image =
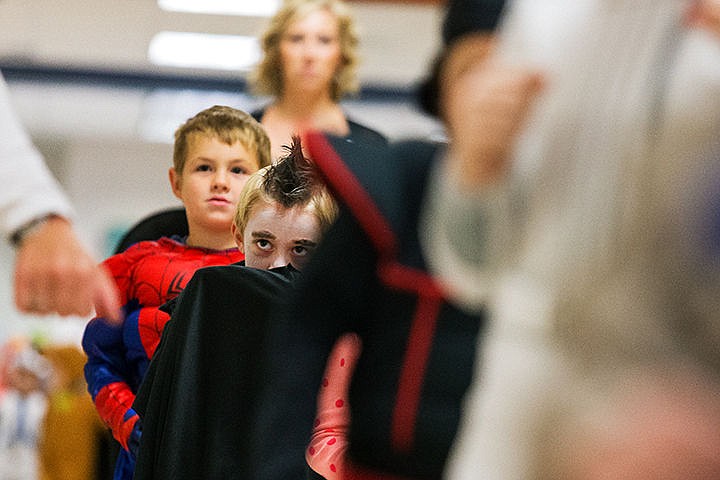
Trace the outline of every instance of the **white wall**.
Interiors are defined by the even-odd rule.
[[[257,36],[265,27],[268,19],[246,17],[174,13],[161,10],[153,0],[1,0],[0,5],[0,60],[43,65],[66,66],[114,71],[167,72],[171,70],[150,64],[147,58],[148,43],[156,33],[162,30]],[[425,72],[439,45],[442,9],[437,5],[379,2],[351,3],[360,35],[360,79],[365,83],[402,86],[410,84]],[[189,70],[183,73],[191,75],[212,75],[233,78],[243,77],[246,72],[228,71],[208,72]]]

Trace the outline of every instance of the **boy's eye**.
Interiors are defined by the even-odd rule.
[[[303,39],[303,35],[299,34],[292,34],[287,36],[287,38],[289,42],[294,43],[298,43],[302,41]]]
[[[294,246],[292,250],[293,254],[297,256],[304,256],[309,254],[309,249],[305,246],[297,245],[299,246]]]
[[[234,174],[246,174],[248,173],[246,169],[238,166],[239,167],[233,167],[230,171]]]
[[[196,167],[196,170],[201,172],[208,171],[210,170],[210,166],[206,164],[201,164]]]
[[[257,247],[261,250],[262,250],[266,251],[271,249],[272,245],[267,239],[260,239],[256,241],[256,243]]]
[[[320,36],[319,38],[319,42],[322,44],[327,45],[333,43],[333,38],[329,36]]]

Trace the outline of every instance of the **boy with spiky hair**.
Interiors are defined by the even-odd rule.
[[[260,171],[249,180],[240,197],[232,227],[232,232],[239,249],[245,253],[245,265],[252,268],[268,269],[290,265],[299,270],[307,263],[320,235],[328,229],[337,215],[336,203],[319,178],[314,166],[303,154],[299,137],[294,137],[291,147],[285,146],[288,155],[275,164]]]
[[[300,270],[305,266],[321,237],[333,222],[337,213],[337,205],[317,175],[314,165],[303,155],[300,138],[294,137],[287,155],[250,178],[241,194],[232,229],[237,245],[245,254],[245,261],[234,265],[206,267],[197,271],[181,295],[165,308],[172,311],[172,317],[134,405],[143,420],[143,438],[139,454],[135,479],[173,478],[178,479],[245,477],[251,456],[248,443],[258,409],[257,393],[263,381],[261,359],[272,312],[282,304]]]

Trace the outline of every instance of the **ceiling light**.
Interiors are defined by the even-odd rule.
[[[164,31],[156,34],[150,42],[148,50],[148,58],[154,64],[164,66],[194,68],[247,71],[260,60],[260,49],[256,38],[247,36],[223,35]]]
[[[164,10],[191,13],[207,14],[230,15],[255,16],[272,16],[279,9],[281,0],[172,0],[158,0],[158,6]]]

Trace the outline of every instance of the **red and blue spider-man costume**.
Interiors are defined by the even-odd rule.
[[[99,318],[92,319],[85,328],[82,344],[88,359],[85,369],[85,376],[90,394],[100,415],[122,447],[115,470],[114,479],[132,479],[135,461],[134,451],[139,443],[141,432],[138,416],[131,407],[137,391],[159,342],[164,327],[170,315],[158,309],[161,305],[178,295],[197,269],[207,266],[233,264],[245,258],[237,249],[218,251],[188,246],[171,238],[162,238],[157,241],[144,241],[134,245],[122,253],[109,257],[104,263],[114,277],[119,289],[125,315],[125,321],[119,325],[111,325]]]

